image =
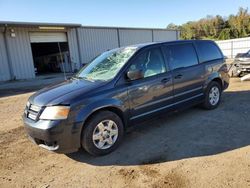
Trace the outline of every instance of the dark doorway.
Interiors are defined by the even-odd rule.
[[[36,73],[37,74],[59,73],[62,72],[72,72],[70,64],[69,51],[68,43],[66,42],[45,42],[41,43],[31,43],[31,47],[33,56],[34,65]]]

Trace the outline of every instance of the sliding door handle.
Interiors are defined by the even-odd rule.
[[[163,78],[161,81],[162,83],[166,83],[170,81],[170,78]]]
[[[177,75],[173,78],[178,79],[180,79],[184,76],[180,74]]]

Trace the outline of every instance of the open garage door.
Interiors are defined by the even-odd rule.
[[[59,73],[62,72],[72,72],[69,54],[69,49],[67,40],[67,36],[65,32],[30,32],[29,35],[30,35],[30,39],[31,45],[34,64],[35,69],[37,74]]]
[[[67,42],[67,38],[66,33],[52,32],[31,32],[30,35],[30,39],[31,43],[44,43],[61,42]]]

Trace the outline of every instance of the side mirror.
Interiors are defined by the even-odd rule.
[[[143,78],[144,76],[143,72],[140,70],[131,70],[127,72],[127,76],[129,80],[135,80]]]

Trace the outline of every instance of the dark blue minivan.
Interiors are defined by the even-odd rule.
[[[222,91],[228,87],[229,81],[229,77],[223,54],[216,44],[212,41],[204,40],[186,40],[184,41],[162,42],[134,45],[115,49],[104,52],[84,67],[74,76],[70,79],[60,84],[48,87],[39,91],[30,97],[27,103],[23,117],[24,124],[30,139],[38,145],[49,150],[61,153],[67,153],[76,151],[82,147],[88,152],[93,155],[103,155],[112,152],[122,141],[126,128],[138,122],[154,117],[159,114],[163,114],[183,108],[199,104],[206,109],[214,109],[219,105]]]

